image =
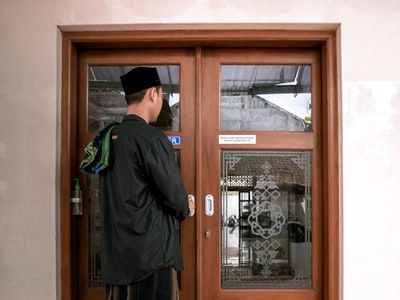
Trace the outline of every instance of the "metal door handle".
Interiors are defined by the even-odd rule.
[[[189,202],[190,200],[194,202],[192,203],[195,203],[195,199],[194,195],[190,194],[189,193],[188,197]],[[189,216],[192,217],[195,215],[195,210],[194,208],[191,212],[190,210]]]
[[[205,197],[205,214],[208,216],[212,216],[214,213],[214,199],[212,195],[211,194],[207,194]]]

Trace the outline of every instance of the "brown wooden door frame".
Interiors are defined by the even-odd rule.
[[[61,127],[59,201],[60,215],[59,223],[60,233],[59,246],[60,260],[59,267],[61,300],[77,300],[76,267],[77,259],[74,249],[77,240],[74,235],[75,225],[71,217],[69,200],[73,179],[76,175],[76,168],[79,158],[76,153],[77,125],[77,100],[78,57],[80,49],[119,48],[208,47],[311,47],[319,50],[321,54],[322,116],[322,129],[323,192],[323,206],[322,210],[323,230],[323,293],[323,300],[340,300],[342,296],[342,238],[341,205],[342,198],[341,147],[340,50],[340,25],[336,24],[219,24],[179,25],[143,25],[121,26],[60,26],[61,36]],[[196,266],[202,266],[201,256],[202,238],[197,238],[196,251]],[[201,80],[196,77],[196,105],[195,109],[199,109],[199,102],[201,98]],[[202,287],[202,276],[196,276],[196,299],[202,299],[203,293],[198,287]],[[195,227],[196,236],[201,237],[203,230],[198,218]],[[200,51],[197,51],[196,69],[201,68],[200,59]],[[197,211],[202,211],[202,205],[199,201]],[[202,190],[198,182],[196,190]],[[196,132],[197,138],[201,132]],[[198,164],[200,158],[196,158]]]

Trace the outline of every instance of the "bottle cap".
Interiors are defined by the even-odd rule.
[[[79,179],[80,178],[75,178],[73,179],[77,182],[75,182],[74,190],[80,190]]]

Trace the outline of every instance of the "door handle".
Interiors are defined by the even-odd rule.
[[[212,216],[214,213],[214,199],[212,195],[211,194],[207,194],[205,197],[205,214],[208,216]]]
[[[195,203],[195,199],[194,195],[190,194],[188,196],[188,200],[193,202],[194,203]],[[190,211],[189,216],[192,217],[195,215],[195,209],[194,209]]]

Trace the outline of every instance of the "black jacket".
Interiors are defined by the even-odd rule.
[[[115,127],[111,132],[110,159],[108,168],[100,174],[100,192],[102,216],[102,274],[104,283],[117,284],[129,284],[143,279],[160,269],[172,266],[179,270],[183,269],[183,261],[179,241],[180,223],[189,213],[187,193],[181,181],[180,173],[171,144],[163,132],[149,125],[142,119],[135,115],[127,115],[121,124]]]

